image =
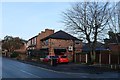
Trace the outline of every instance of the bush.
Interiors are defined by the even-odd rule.
[[[10,55],[12,57],[10,58],[15,58],[19,56],[19,54],[15,52]]]

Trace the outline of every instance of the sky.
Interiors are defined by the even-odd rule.
[[[60,30],[64,30],[65,28],[63,23],[61,22],[63,18],[62,13],[63,12],[67,9],[69,9],[71,7],[71,3],[69,2],[3,2],[2,5],[2,34],[0,33],[2,39],[7,35],[15,37],[19,37],[23,39],[27,40],[32,37],[35,36],[42,31],[43,31],[47,28],[50,29],[54,29],[56,31]]]
[[[72,4],[74,4],[71,2],[81,1],[85,1],[83,0],[1,0],[0,5],[0,35],[0,39],[2,39],[7,35],[15,37],[19,37],[23,39],[27,40],[34,36],[35,36],[42,31],[43,31],[47,28],[50,29],[54,29],[56,31],[61,30],[65,30],[65,27],[63,23],[61,22],[63,18],[62,13],[63,12],[67,10],[65,9],[70,9]],[[88,1],[92,1],[94,0],[90,0]],[[116,1],[118,0],[114,0]]]

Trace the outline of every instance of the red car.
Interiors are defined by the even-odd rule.
[[[58,63],[68,63],[69,61],[67,57],[68,56],[59,56],[58,61]]]
[[[51,59],[56,58],[58,59],[58,56],[51,56],[50,55],[46,56],[43,60],[43,62],[49,62]]]

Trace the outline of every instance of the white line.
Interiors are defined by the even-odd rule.
[[[38,76],[28,72],[23,70],[19,70],[30,75],[34,76],[38,78],[42,78]]]

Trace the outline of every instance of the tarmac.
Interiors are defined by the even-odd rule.
[[[58,64],[54,66],[51,66],[50,64],[42,62],[29,61],[25,61],[17,60],[28,64],[29,64],[33,65],[47,69],[55,71],[65,72],[72,73],[82,73],[97,74],[101,74],[107,72],[116,72],[120,73],[120,69],[112,69],[108,67],[101,66],[97,65],[93,65],[81,64],[74,63],[62,64]]]

